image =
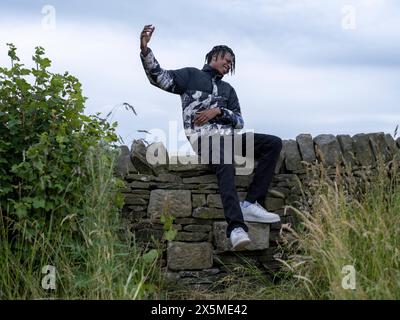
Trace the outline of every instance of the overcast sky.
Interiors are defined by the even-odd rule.
[[[61,73],[67,70],[79,78],[83,85],[84,94],[88,99],[85,113],[90,114],[102,111],[104,115],[123,102],[129,102],[138,112],[137,117],[119,106],[113,114],[113,119],[119,123],[118,132],[129,146],[134,138],[163,139],[161,132],[165,132],[169,151],[183,150],[182,114],[180,97],[157,89],[148,82],[139,59],[139,35],[144,24],[154,24],[156,28],[149,46],[164,69],[176,69],[188,66],[203,68],[205,54],[216,44],[226,44],[234,50],[236,57],[236,75],[223,77],[235,88],[239,98],[246,129],[279,136],[283,139],[294,139],[299,133],[323,134],[351,134],[373,132],[393,133],[396,125],[400,123],[399,89],[400,79],[400,1],[391,0],[297,0],[245,0],[194,1],[182,0],[122,1],[79,1],[1,0],[0,5],[0,66],[9,66],[6,43],[11,42],[15,44],[24,63],[31,67],[31,57],[37,45],[43,46],[52,62],[52,71]],[[150,137],[138,131],[156,129]],[[178,145],[170,141],[176,136],[176,132],[180,133]]]

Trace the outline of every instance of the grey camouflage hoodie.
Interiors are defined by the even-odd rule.
[[[164,90],[181,96],[183,116],[183,124],[186,136],[190,139],[190,137],[202,135],[221,134],[232,134],[234,129],[242,129],[244,124],[238,99],[235,91],[231,85],[221,80],[223,76],[216,70],[205,64],[202,70],[196,68],[190,67],[174,70],[165,70],[161,68],[152,51],[149,47],[146,55],[140,54],[141,60],[147,76],[151,84]],[[194,123],[196,112],[217,107],[221,108],[221,114],[202,126],[195,126]]]

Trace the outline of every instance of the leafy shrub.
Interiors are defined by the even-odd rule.
[[[44,49],[37,46],[33,59],[35,67],[28,69],[21,64],[14,45],[8,44],[9,49],[8,54],[11,60],[11,68],[0,68],[0,209],[12,224],[14,235],[21,231],[20,225],[24,225],[25,235],[28,240],[38,234],[44,222],[53,214],[61,219],[67,214],[72,212],[79,215],[82,211],[82,196],[87,185],[87,175],[84,164],[87,151],[100,143],[107,144],[117,141],[115,131],[116,123],[111,125],[98,115],[88,116],[83,113],[86,98],[82,95],[81,85],[78,79],[66,72],[62,75],[49,72],[51,61],[44,56]]]

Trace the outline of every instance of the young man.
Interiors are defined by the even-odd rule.
[[[182,101],[184,130],[194,150],[203,158],[207,158],[216,173],[222,202],[226,219],[228,225],[226,233],[232,244],[233,250],[243,250],[250,242],[248,231],[245,221],[264,223],[280,222],[279,216],[264,209],[260,204],[264,202],[282,146],[282,140],[275,136],[255,133],[250,142],[246,138],[247,133],[240,135],[241,150],[251,150],[259,161],[245,201],[239,201],[235,186],[235,168],[233,163],[232,144],[237,142],[235,129],[243,129],[243,120],[238,99],[235,90],[228,83],[221,80],[229,72],[233,73],[235,68],[235,56],[232,50],[226,46],[215,46],[206,56],[206,63],[202,70],[195,68],[184,68],[176,70],[165,70],[161,68],[151,49],[147,46],[155,29],[152,25],[145,25],[140,37],[141,59],[146,74],[151,84],[166,91],[180,95]],[[236,139],[224,139],[230,136]]]

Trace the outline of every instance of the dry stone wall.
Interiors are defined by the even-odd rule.
[[[123,214],[127,220],[128,226],[138,240],[145,243],[155,238],[165,244],[164,265],[169,281],[208,286],[230,271],[227,266],[233,263],[240,263],[244,259],[264,268],[269,272],[275,272],[278,267],[280,232],[282,224],[295,224],[296,220],[292,209],[287,206],[299,207],[303,189],[307,187],[306,163],[320,163],[334,171],[334,166],[350,164],[354,171],[367,167],[374,167],[379,156],[388,161],[394,153],[399,153],[400,139],[395,140],[390,134],[379,133],[341,135],[322,134],[313,138],[310,134],[300,134],[295,139],[283,141],[283,146],[273,179],[265,200],[265,208],[281,215],[281,223],[271,224],[248,223],[250,236],[252,243],[247,251],[238,254],[233,252],[230,244],[225,235],[226,224],[216,178],[209,165],[176,163],[174,158],[169,159],[167,150],[160,144],[145,145],[143,141],[135,140],[130,150],[127,146],[122,146],[117,166],[117,174],[123,177],[126,184],[124,189],[125,203]],[[175,218],[171,227],[178,232],[172,242],[164,239],[164,225],[161,221],[162,215],[171,215]],[[236,175],[236,186],[240,199],[244,199],[253,174],[248,175]],[[150,165],[146,160],[146,153],[151,148],[170,161],[162,165]],[[190,160],[186,159],[182,162],[186,163]]]

